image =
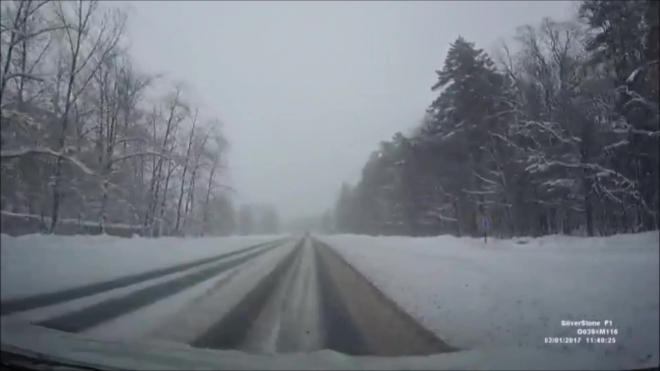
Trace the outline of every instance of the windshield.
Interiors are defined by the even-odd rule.
[[[22,362],[39,354],[65,364],[81,363],[93,368],[293,367],[298,361],[310,367],[423,369],[504,368],[636,369],[659,366],[659,246],[660,206],[658,1],[650,1],[232,2],[3,0],[0,38],[1,196],[1,283],[2,351]]]

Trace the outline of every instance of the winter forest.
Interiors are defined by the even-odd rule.
[[[461,236],[481,236],[484,232],[500,237],[556,234],[601,235],[656,230],[659,226],[659,102],[658,0],[606,1],[581,1],[574,21],[561,22],[546,19],[540,24],[519,26],[514,42],[490,56],[460,35],[451,45],[435,82],[430,81],[431,89],[438,93],[417,130],[407,135],[396,133],[390,141],[382,142],[363,167],[361,179],[356,185],[343,184],[334,209],[324,215],[324,230],[343,233],[426,236],[445,234]]]
[[[428,236],[434,235],[481,236],[484,232],[501,237],[555,234],[606,235],[659,229],[659,207],[658,2],[653,0],[617,1],[581,1],[572,21],[543,20],[540,24],[519,26],[514,39],[506,42],[490,55],[460,35],[449,47],[444,63],[428,86],[438,95],[414,131],[395,134],[370,155],[357,184],[342,184],[335,205],[321,216],[293,223],[300,230],[319,229],[328,233]],[[223,135],[221,120],[206,111],[185,83],[135,67],[131,58],[127,28],[128,14],[111,2],[83,1],[17,0],[2,3],[0,35],[1,193],[2,232],[16,233],[96,234],[158,236],[189,236],[280,233],[280,219],[272,205],[248,204],[235,208],[228,175],[229,140]]]
[[[0,79],[0,103],[2,118],[1,185],[2,230],[20,234],[40,232],[63,234],[96,233],[131,236],[230,234],[235,226],[229,188],[224,185],[225,159],[228,143],[221,131],[220,121],[197,106],[183,83],[174,83],[166,77],[139,71],[132,65],[125,33],[127,14],[110,3],[94,1],[52,1],[20,0],[2,3]]]

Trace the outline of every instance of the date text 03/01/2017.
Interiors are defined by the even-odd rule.
[[[616,337],[585,337],[584,339],[581,337],[545,337],[544,342],[547,344],[578,344],[582,343],[593,344],[616,344]]]

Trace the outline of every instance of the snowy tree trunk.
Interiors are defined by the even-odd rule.
[[[144,224],[145,228],[148,228],[153,221],[156,214],[159,197],[160,187],[162,179],[163,158],[159,157],[156,161],[152,175],[149,194],[150,194],[150,198]],[[161,147],[161,151],[165,151],[167,147],[175,125],[178,125],[178,121],[176,122],[175,114],[180,104],[179,98],[181,93],[180,89],[176,89],[174,98],[171,100],[169,110],[169,116],[166,125],[166,130]],[[155,121],[154,123],[154,136],[155,134]]]
[[[100,211],[101,215],[101,222],[100,224],[101,234],[106,234],[107,216],[107,209],[106,211],[107,205],[109,185],[109,176],[107,173],[104,177],[102,184],[102,191]]]
[[[163,195],[160,207],[160,214],[159,218],[160,218],[159,228],[160,232],[159,235],[162,236],[163,234],[163,229],[165,225],[164,220],[164,216],[166,207],[166,203],[168,194],[167,194],[169,186],[171,176],[176,168],[171,161],[168,164],[168,169],[163,192]]]
[[[184,192],[185,181],[192,147],[197,117],[197,111],[192,123],[192,127],[188,143],[182,175],[180,189],[177,206],[176,221],[175,227],[174,229],[176,234],[180,233],[181,210]]]
[[[65,106],[60,123],[60,134],[56,151],[60,152],[64,149],[70,112],[74,102],[86,87],[93,75],[110,51],[114,49],[122,33],[123,24],[114,24],[112,29],[103,28],[91,48],[83,63],[89,60],[94,52],[99,56],[95,65],[91,67],[93,71],[87,79],[82,81],[82,84],[74,94],[74,87],[81,70],[78,65],[84,38],[88,37],[90,28],[90,21],[97,5],[97,1],[84,2],[80,0],[76,7],[76,24],[72,26],[75,30],[76,37],[68,39],[71,55],[70,67],[68,74],[68,83],[64,102]],[[63,157],[58,157],[55,167],[54,178],[52,183],[53,203],[49,233],[53,233],[58,220],[61,197],[60,182],[62,173]],[[63,3],[57,3],[58,7],[57,15],[62,28],[71,27],[63,8]],[[88,4],[85,11],[83,4]]]
[[[197,177],[196,175],[196,171],[193,171],[191,175],[189,187],[187,195],[184,213],[183,218],[183,229],[185,230],[186,225],[187,221],[187,216],[192,213],[194,198],[195,182]]]
[[[209,177],[207,186],[205,199],[204,204],[203,214],[202,237],[204,232],[207,227],[208,217],[208,210],[210,202],[210,198],[215,172],[217,166],[219,154],[214,160]]]

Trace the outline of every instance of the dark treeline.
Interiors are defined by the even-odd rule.
[[[256,204],[245,204],[240,207],[237,218],[237,230],[240,235],[267,235],[280,233],[280,219],[276,209],[273,205],[265,204]]]
[[[482,233],[483,219],[488,221],[490,233],[499,236],[537,236],[551,234],[605,235],[658,229],[659,190],[658,21],[658,1],[589,1],[581,2],[577,21],[561,22],[546,19],[539,25],[518,27],[515,54],[505,46],[497,56],[491,57],[460,36],[452,44],[432,89],[438,92],[418,130],[407,136],[397,133],[391,141],[382,142],[364,166],[361,179],[355,186],[343,184],[334,211],[334,231],[344,233],[423,236],[445,234],[476,236]]]

